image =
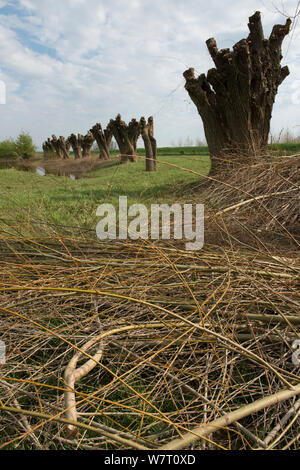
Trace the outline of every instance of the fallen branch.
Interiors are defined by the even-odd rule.
[[[84,352],[88,350],[94,344],[98,341],[98,337],[95,338],[93,338],[82,347],[80,352],[78,351],[71,360],[68,365],[65,371],[64,378],[70,390],[65,392],[65,400],[66,412],[65,414],[67,419],[74,422],[77,422],[76,400],[75,396],[75,392],[74,388],[77,381],[78,381],[85,376],[95,368],[97,364],[100,360],[103,354],[103,344],[101,340],[96,354],[83,365],[80,368],[76,369],[77,362]],[[76,437],[78,432],[77,426],[68,424],[67,427],[67,431],[70,437]]]
[[[98,433],[129,448],[133,448],[139,450],[148,450],[148,448],[127,439],[122,438],[116,434],[109,433],[100,428],[85,424],[78,421],[74,422],[68,419],[57,417],[59,416],[53,416],[38,412],[0,405],[0,410],[9,412],[14,413],[22,414],[26,416],[30,416],[39,418],[51,421],[55,421],[60,423],[69,425],[73,426]],[[1,449],[4,446],[0,446]]]
[[[241,207],[252,202],[261,200],[266,199],[273,196],[277,196],[289,193],[293,191],[298,191],[298,187],[297,189],[291,189],[284,191],[278,192],[274,192],[269,194],[263,195],[246,200],[234,205],[228,207],[216,213],[216,216],[219,216],[223,214],[233,210]]]
[[[228,426],[243,418],[259,411],[265,408],[289,399],[300,394],[300,383],[291,390],[283,390],[279,392],[256,401],[240,408],[232,412],[228,413],[224,416],[213,421],[209,424],[202,425],[195,428],[180,439],[176,439],[161,447],[160,450],[177,450],[187,448],[199,440],[212,434],[218,430]]]

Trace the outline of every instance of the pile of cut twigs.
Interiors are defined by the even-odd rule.
[[[231,167],[224,167],[224,172],[209,180],[205,180],[196,187],[196,194],[200,194],[209,215],[209,224],[207,224],[207,238],[211,241],[219,242],[246,244],[260,248],[268,246],[272,249],[287,247],[300,249],[300,155],[264,159],[260,158],[256,160],[250,165],[236,165],[235,170]]]
[[[299,449],[300,371],[293,343],[300,338],[300,305],[299,292],[300,262],[295,252],[272,253],[268,250],[224,248],[208,245],[200,252],[187,252],[172,244],[153,243],[149,241],[99,243],[80,236],[65,235],[40,238],[3,235],[0,241],[0,338],[6,345],[6,363],[0,366],[0,448],[39,449]],[[278,179],[283,183],[262,190],[284,192],[285,182],[278,163]],[[223,198],[231,199],[224,188]],[[294,214],[292,202],[288,210]],[[239,203],[233,196],[232,204]]]

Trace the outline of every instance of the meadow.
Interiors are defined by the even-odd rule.
[[[153,173],[145,173],[145,161],[143,157],[135,164],[119,164],[119,160],[106,163],[99,170],[87,172],[75,181],[67,177],[51,175],[41,176],[30,171],[19,171],[15,169],[0,170],[0,206],[3,220],[11,214],[16,215],[17,212],[25,221],[29,214],[35,219],[40,219],[49,223],[90,229],[96,226],[96,219],[95,212],[99,204],[108,203],[118,205],[119,196],[127,196],[129,204],[140,202],[146,205],[162,201],[166,203],[186,201],[187,196],[185,188],[200,178],[199,174],[207,175],[210,166],[208,154],[196,155],[175,155],[162,155],[158,157],[158,171]],[[39,164],[43,165],[42,159]]]
[[[66,177],[49,174],[41,177],[33,171],[17,171],[15,168],[0,170],[0,200],[1,220],[5,222],[18,214],[19,221],[26,220],[28,225],[28,217],[52,224],[64,225],[69,227],[89,229],[95,227],[97,219],[95,215],[96,207],[104,202],[114,204],[117,208],[119,195],[127,195],[129,204],[141,202],[146,205],[163,202],[167,203],[195,201],[190,187],[209,172],[210,164],[208,147],[170,147],[158,148],[158,171],[153,173],[145,173],[145,154],[144,149],[138,149],[138,153],[141,157],[137,163],[132,165],[119,165],[118,151],[112,151],[112,161],[105,163],[98,169],[93,169],[92,163],[85,165],[83,172],[76,181]],[[270,151],[275,155],[292,155],[300,151],[300,144],[290,143],[270,145]],[[32,169],[45,165],[41,154],[37,154]],[[72,172],[72,158],[70,162],[52,162],[52,166],[59,168],[62,163],[70,167]],[[93,153],[93,166],[97,161],[97,152]]]

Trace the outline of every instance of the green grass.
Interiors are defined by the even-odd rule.
[[[5,170],[0,170],[0,207],[1,211],[0,222],[17,219],[24,224],[28,224],[35,217],[51,223],[86,228],[95,228],[97,222],[96,211],[98,205],[105,202],[118,206],[119,196],[127,196],[129,205],[138,202],[148,205],[156,203],[186,202],[187,194],[182,196],[183,188],[193,182],[199,180],[199,176],[165,164],[169,163],[204,174],[209,170],[209,159],[207,155],[175,155],[158,157],[162,163],[158,165],[158,171],[151,173],[145,172],[145,160],[140,160],[136,163],[131,163],[122,165],[115,163],[87,174],[84,178],[74,181],[68,178],[49,175],[42,177],[30,172],[24,172],[13,169]]]
[[[284,154],[289,155],[300,153],[300,143],[282,143],[280,144],[275,144],[269,145],[269,148],[274,151],[278,151],[280,154]]]

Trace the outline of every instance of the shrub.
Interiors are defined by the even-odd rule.
[[[16,148],[16,144],[13,139],[8,139],[1,142],[0,143],[0,158],[3,159],[17,158],[18,156],[17,150]]]
[[[22,132],[18,137],[15,144],[16,145],[16,149],[18,156],[27,159],[34,157],[36,153],[36,147],[33,143],[32,137],[27,133]]]

